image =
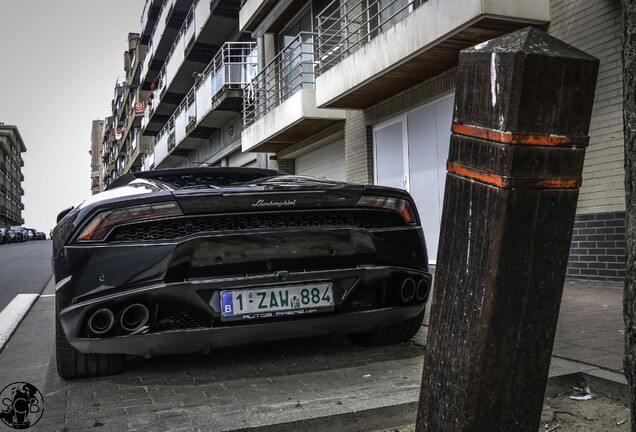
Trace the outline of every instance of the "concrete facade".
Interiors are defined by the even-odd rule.
[[[0,227],[9,227],[23,224],[22,211],[24,207],[22,200],[24,193],[22,185],[24,178],[21,170],[24,165],[24,161],[21,154],[27,151],[26,147],[18,130],[17,126],[0,124]]]
[[[422,162],[409,156],[409,122],[455,93],[457,55],[461,49],[532,24],[601,60],[585,167],[568,276],[597,279],[620,279],[624,252],[620,222],[625,219],[622,117],[622,75],[620,53],[620,2],[614,0],[450,1],[428,0],[379,2],[372,1],[363,9],[359,0],[324,1],[250,0],[243,2],[226,0],[210,5],[202,0],[146,0],[139,33],[131,39],[125,59],[126,84],[116,84],[112,116],[104,121],[103,170],[106,183],[124,172],[146,169],[208,165],[270,167],[301,175],[309,156],[325,157],[319,150],[329,147],[336,152],[327,156],[344,158],[342,177],[351,182],[366,184],[379,183],[376,131],[394,123],[403,125],[405,171]],[[431,193],[443,194],[444,157],[438,148],[423,158],[438,158],[439,183]],[[144,116],[126,116],[132,99],[144,103]],[[232,82],[225,74],[240,57],[241,78]],[[407,172],[401,185],[409,190],[416,186]],[[114,132],[123,125],[125,134],[122,140],[113,139]],[[138,134],[136,152],[131,154],[135,126]],[[236,49],[241,49],[241,56],[223,56]]]
[[[212,5],[204,0],[171,0],[166,2],[147,0],[142,17],[141,42],[148,44],[140,78],[141,88],[147,91],[145,111],[141,127],[142,136],[152,142],[143,156],[142,170],[210,165],[227,166],[266,166],[266,155],[242,152],[243,121],[241,116],[243,88],[256,71],[255,42],[249,36],[238,31],[239,3],[234,1],[223,1]]]
[[[152,138],[142,136],[141,123],[143,116],[144,100],[149,93],[141,89],[140,80],[140,69],[147,47],[141,43],[139,33],[128,33],[128,48],[123,54],[124,61],[123,74],[117,78],[114,88],[114,96],[111,102],[111,115],[103,120],[97,120],[93,122],[93,129],[91,137],[91,151],[94,159],[97,154],[101,155],[98,170],[98,181],[93,180],[92,187],[93,193],[101,192],[115,179],[126,173],[140,171],[142,167],[142,157],[152,144]],[[95,124],[99,122],[103,126],[100,132]],[[93,160],[93,173],[97,164]]]
[[[91,135],[91,148],[90,152],[91,156],[91,193],[94,194],[98,193],[103,190],[103,178],[100,174],[103,164],[101,155],[101,151],[103,143],[104,120],[95,120],[92,122]]]
[[[327,69],[318,73],[315,80],[316,101],[317,107],[342,108],[347,110],[342,130],[344,135],[347,181],[368,184],[376,183],[377,169],[374,163],[374,128],[454,93],[456,74],[454,65],[442,52],[461,39],[457,33],[467,38],[483,28],[473,23],[482,15],[516,17],[519,26],[533,24],[552,35],[600,59],[600,69],[590,133],[590,144],[587,155],[567,276],[574,278],[619,280],[624,276],[624,185],[622,115],[622,82],[620,32],[620,1],[556,0],[533,2],[468,2],[468,7],[430,0],[414,3],[392,27],[384,28],[354,53],[341,58],[334,54],[339,47],[333,45],[329,55],[325,55],[321,38],[316,43],[317,64],[331,55],[338,60]],[[285,32],[285,22],[292,23],[296,16],[285,12],[285,4],[290,9],[289,2],[269,2],[249,0],[241,11],[241,29],[275,40]],[[288,144],[276,151],[277,159],[269,166],[294,168],[294,157],[302,153],[296,144]],[[299,141],[306,148],[327,141],[324,135],[335,126],[325,126],[322,130]],[[399,87],[400,76],[410,83],[414,82],[408,67],[416,61],[421,72],[420,80],[407,88]],[[317,16],[327,3],[314,1],[310,3],[315,27],[321,26]],[[342,20],[345,3],[349,10],[355,9],[356,1],[340,1],[340,11],[333,15]],[[429,66],[437,60],[449,66],[437,72]],[[257,120],[252,128],[264,128],[267,121]],[[264,53],[265,64],[279,53]],[[268,132],[275,142],[276,132],[284,132],[283,128]],[[340,28],[345,28],[346,21],[341,21]],[[499,31],[506,33],[503,24]]]

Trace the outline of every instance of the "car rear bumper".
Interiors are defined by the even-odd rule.
[[[267,341],[312,336],[366,332],[417,316],[424,308],[431,287],[431,274],[423,271],[391,266],[368,266],[345,269],[304,272],[277,272],[247,277],[190,280],[176,283],[156,283],[113,292],[104,292],[98,297],[84,299],[60,310],[60,321],[70,344],[81,353],[116,353],[145,356],[206,351],[218,348]],[[221,313],[220,291],[230,289],[235,290],[273,286],[301,284],[319,281],[333,283],[334,308],[302,312],[292,316],[256,318],[242,318],[232,321],[226,320]],[[127,334],[119,324],[122,313],[129,305],[144,304],[150,315],[147,327]],[[87,322],[92,315],[103,309],[111,311],[115,322],[110,330],[102,334],[91,334]],[[403,282],[410,279],[426,291],[406,300],[400,293]],[[165,323],[171,319],[171,314],[179,314],[179,328],[166,328]]]
[[[94,353],[118,353],[150,357],[156,355],[203,352],[225,347],[278,340],[326,335],[347,334],[370,331],[382,324],[396,323],[417,316],[425,305],[413,305],[406,307],[396,307],[377,310],[318,316],[311,318],[289,322],[256,323],[243,326],[211,328],[202,328],[166,331],[161,333],[115,337],[106,339],[92,339],[76,338],[71,343],[79,352]]]

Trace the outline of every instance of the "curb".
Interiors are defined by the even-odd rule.
[[[281,432],[316,431],[329,430],[343,432],[376,431],[404,426],[415,423],[418,401],[404,403],[353,412],[304,419],[282,423],[236,429],[229,429],[224,432]]]
[[[307,418],[302,420],[236,429],[227,429],[226,432],[295,432],[299,430],[332,430],[341,432],[376,431],[382,431],[396,429],[415,423],[418,404],[418,400],[353,412]],[[589,383],[594,392],[598,395],[606,396],[629,405],[629,389],[625,377],[618,373],[596,368],[582,372],[569,373],[550,377],[547,382],[545,397],[552,397],[569,391],[575,386],[580,386],[584,383]]]

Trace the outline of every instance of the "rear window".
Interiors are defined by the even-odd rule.
[[[180,189],[184,188],[205,187],[225,187],[238,186],[248,182],[268,177],[260,173],[231,173],[226,174],[218,173],[217,174],[211,173],[207,174],[197,173],[198,174],[161,175],[153,178],[159,181],[169,184],[174,187]]]

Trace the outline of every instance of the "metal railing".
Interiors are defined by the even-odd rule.
[[[317,47],[317,62],[316,73],[319,75],[337,64],[404,18],[427,0],[354,0],[348,1],[334,0],[317,15],[318,26]]]
[[[302,32],[287,45],[259,74],[245,86],[243,97],[243,122],[246,127],[262,117],[302,89],[315,89],[315,33]]]
[[[209,77],[211,81],[211,100],[215,99],[223,89],[228,88],[242,89],[254,75],[257,68],[256,42],[226,42],[220,49],[205,69],[199,82],[194,84],[186,96],[175,110],[170,118],[156,136],[154,140],[154,146],[164,134],[168,133],[171,124],[175,124],[177,118],[183,111],[187,109],[186,125],[188,130],[196,124],[196,99],[197,95],[196,90],[198,86]],[[180,143],[175,141],[175,145]]]
[[[213,59],[204,70],[202,81],[206,79],[208,75],[212,75],[211,82],[213,100],[223,88],[232,88],[239,89],[252,80],[256,74],[258,68],[257,61],[256,42],[226,42],[215,55]]]

